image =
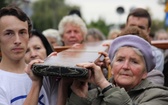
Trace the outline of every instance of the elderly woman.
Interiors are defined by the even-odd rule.
[[[59,34],[58,30],[54,29],[47,29],[42,32],[42,33],[47,39],[51,46],[52,44],[53,48],[55,46],[60,46],[61,44],[61,38]]]
[[[58,28],[60,36],[64,46],[71,46],[75,44],[80,44],[84,42],[85,35],[87,34],[87,29],[86,25],[82,19],[78,16],[75,13],[74,15],[70,15],[63,17],[63,18],[60,22]]]
[[[151,46],[148,42],[141,38],[141,37],[133,35],[127,35],[125,36],[121,36],[113,40],[109,50],[109,57],[111,61],[111,64],[113,77],[111,81],[107,81],[102,72],[99,66],[98,66],[93,63],[84,63],[78,64],[78,66],[90,69],[89,76],[87,80],[74,80],[73,84],[72,84],[71,88],[73,92],[70,97],[70,98],[67,103],[67,105],[167,105],[168,101],[168,90],[166,87],[158,86],[155,85],[150,82],[146,79],[147,77],[147,73],[151,71],[155,66],[155,59],[152,53]],[[99,88],[88,91],[88,87],[87,82],[93,83],[94,84],[98,86]]]

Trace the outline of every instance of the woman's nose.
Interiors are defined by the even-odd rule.
[[[130,61],[126,61],[124,62],[122,67],[125,69],[129,69],[129,65],[130,67],[129,62]]]
[[[31,51],[31,58],[36,58],[37,57],[37,53],[35,51]]]

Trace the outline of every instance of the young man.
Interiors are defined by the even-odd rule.
[[[40,62],[41,62],[41,60],[37,60],[32,62],[27,66],[24,59],[25,53],[27,49],[28,39],[29,41],[29,35],[31,28],[31,24],[30,20],[27,16],[22,10],[17,7],[13,6],[8,6],[1,9],[0,12],[0,48],[2,56],[0,67],[0,105],[38,105],[36,104],[43,105],[49,105],[47,94],[42,85],[42,79],[34,76],[31,72],[28,76],[24,70],[26,69],[24,68],[30,69],[30,66],[35,63]]]
[[[127,17],[126,27],[132,26],[136,26],[140,28],[141,30],[142,28],[142,31],[148,35],[149,35],[151,29],[151,25],[152,23],[150,15],[147,10],[146,10],[142,8],[138,8],[134,9],[132,12],[131,11]],[[164,56],[162,52],[157,48],[153,46],[152,47],[152,53],[154,54],[156,61],[156,65],[155,69],[158,70],[162,72],[163,70],[164,60]]]

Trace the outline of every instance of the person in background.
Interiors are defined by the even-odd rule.
[[[90,70],[89,75],[87,79],[75,79],[72,84],[71,88],[73,92],[68,100],[66,105],[167,105],[168,99],[168,88],[161,86],[157,86],[155,85],[151,82],[146,79],[147,77],[147,73],[154,69],[156,63],[155,62],[155,58],[152,53],[151,45],[145,40],[142,38],[138,36],[132,35],[124,35],[126,36],[122,36],[115,38],[110,46],[109,52],[108,52],[111,63],[112,72],[113,76],[111,80],[110,81],[106,80],[106,79],[103,74],[101,68],[94,63],[90,62],[85,62],[77,64],[77,66],[89,69]],[[100,88],[98,88],[88,91],[88,82],[96,85]]]
[[[150,15],[147,10],[146,10],[142,8],[136,8],[130,12],[127,17],[126,26],[124,27],[135,26],[136,26],[140,28],[140,30],[141,28],[143,32],[147,34],[145,35],[148,35],[148,38],[150,33],[151,27],[151,25],[152,23]],[[162,71],[161,72],[163,71],[164,61],[164,54],[161,52],[162,51],[154,46],[152,46],[152,52],[156,59],[156,65],[155,69],[158,70]]]
[[[54,46],[58,46],[62,45],[61,42],[61,38],[58,32],[58,30],[54,29],[47,29],[42,32],[42,33],[47,39],[50,44],[54,47]]]
[[[94,42],[101,41],[105,40],[105,36],[99,29],[95,28],[91,28],[87,30],[89,31],[88,32],[85,38],[85,42]]]
[[[119,35],[121,31],[118,29],[114,29],[109,31],[107,39],[115,39],[118,35],[118,33]]]
[[[59,34],[60,34],[63,45],[64,46],[73,46],[75,44],[82,44],[84,41],[84,39],[87,33],[87,29],[86,25],[82,19],[78,16],[75,14],[71,15],[70,15],[63,17],[63,18],[60,22],[58,28]]]
[[[73,15],[75,14],[78,15],[81,19],[82,17],[80,10],[76,9],[73,9],[69,11],[68,15]]]
[[[153,41],[154,39],[155,33],[154,32],[150,32],[149,35],[150,40]]]
[[[163,40],[166,41],[164,40],[168,40],[168,33],[165,31],[167,30],[161,29],[157,31],[156,30],[154,40],[161,40],[159,41]],[[164,57],[166,58],[168,54],[168,50],[162,50],[163,54],[164,52]]]
[[[167,30],[161,29],[155,32],[155,36],[154,39],[157,40],[168,40],[168,33],[165,31]]]
[[[129,34],[138,36],[142,38],[151,44],[151,40],[150,39],[146,33],[143,32],[145,31],[142,31],[139,27],[135,26],[129,26],[131,27],[127,27],[122,30],[117,36],[117,37],[122,36],[129,35]]]
[[[48,99],[51,98],[47,96],[47,92],[46,91],[42,85],[41,77],[34,76],[33,74],[26,74],[30,71],[27,71],[28,67],[30,70],[30,65],[34,64],[35,63],[42,62],[39,59],[31,62],[30,64],[26,64],[24,57],[26,52],[29,39],[29,37],[32,25],[30,20],[26,14],[19,8],[13,5],[9,5],[11,6],[7,6],[0,9],[0,43],[1,47],[0,48],[2,56],[2,59],[0,65],[0,80],[1,78],[0,85],[0,105],[41,105],[41,104],[45,105],[49,105]]]

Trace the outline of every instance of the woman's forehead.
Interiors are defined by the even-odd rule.
[[[118,49],[115,54],[115,55],[126,56],[124,55],[130,56],[128,55],[133,56],[138,56],[143,55],[138,51],[139,50],[133,47],[127,46],[122,47],[118,48]]]

